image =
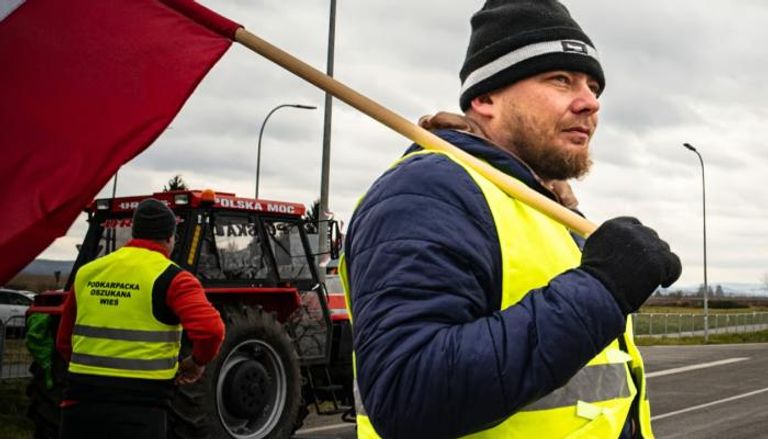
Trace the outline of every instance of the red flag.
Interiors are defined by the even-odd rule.
[[[189,0],[60,0],[7,0],[0,3],[0,178],[3,193],[0,197],[0,284],[7,281],[56,239],[64,234],[80,212],[121,166],[149,146],[170,123],[197,85],[228,48],[239,25]]]

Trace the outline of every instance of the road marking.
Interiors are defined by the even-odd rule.
[[[356,423],[342,423],[340,424],[336,424],[318,427],[302,429],[295,431],[294,434],[306,434],[315,433],[323,431],[339,429],[347,427],[355,427]]]
[[[768,388],[764,388],[759,390],[758,390],[739,395],[691,407],[684,409],[655,416],[651,418],[652,421],[656,421],[665,418],[697,410],[715,405],[732,401],[744,398],[766,392],[768,392]]]
[[[654,372],[646,374],[646,378],[650,378],[686,372],[706,368],[724,365],[747,360],[751,357],[736,357],[712,362],[697,364]]]

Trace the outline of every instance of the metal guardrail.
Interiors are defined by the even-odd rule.
[[[633,327],[635,336],[662,336],[671,337],[698,336],[704,334],[704,315],[700,313],[634,313],[633,318]],[[768,329],[768,312],[753,312],[749,313],[709,313],[709,334],[726,334],[755,332]]]
[[[0,379],[13,379],[30,377],[29,368],[32,362],[32,357],[25,345],[26,323],[25,316],[14,316],[4,322],[0,322]]]

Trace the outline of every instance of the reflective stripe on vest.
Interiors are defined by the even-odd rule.
[[[103,328],[81,325],[76,325],[73,330],[73,335],[78,335],[99,338],[128,341],[161,342],[179,342],[181,337],[180,331],[148,331],[128,329]]]
[[[119,369],[135,371],[161,371],[172,368],[176,365],[177,358],[148,360],[146,359],[132,359],[107,357],[77,353],[73,353],[70,361],[84,365],[102,368]]]
[[[625,364],[621,363],[583,367],[576,375],[572,377],[566,385],[557,389],[544,397],[524,407],[520,411],[535,411],[563,407],[574,406],[580,401],[590,403],[631,396]]]
[[[618,340],[614,340],[562,387],[523,408],[495,427],[467,436],[473,438],[529,437],[556,438],[618,437],[622,430],[637,391],[634,379],[640,384],[639,407],[640,429],[644,438],[651,439],[650,411],[645,392],[645,382],[642,360],[633,340],[631,318],[628,318],[625,339],[628,353],[621,350]],[[448,154],[439,152],[463,167],[483,192],[494,220],[501,250],[502,268],[502,310],[519,302],[530,290],[543,287],[559,274],[579,265],[581,253],[567,229],[539,212],[508,196],[492,183]],[[357,416],[358,438],[379,438],[363,408]],[[346,267],[343,258],[339,266],[350,318],[353,324]],[[396,162],[393,167],[415,155],[438,153],[429,151],[419,151],[405,156]],[[362,403],[356,399],[356,406],[362,407]]]
[[[148,379],[172,379],[177,371],[181,337],[181,326],[165,324],[155,319],[152,308],[153,296],[156,281],[173,263],[162,254],[146,249],[134,247],[125,247],[81,267],[76,276],[74,287],[77,309],[77,315],[72,337],[73,352],[69,370],[74,373],[93,375]]]

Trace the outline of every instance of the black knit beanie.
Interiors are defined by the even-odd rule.
[[[133,237],[138,239],[165,240],[173,236],[176,228],[176,217],[172,210],[159,200],[152,198],[148,198],[139,203],[134,213],[132,232]]]
[[[480,95],[497,90],[527,77],[553,70],[564,70],[582,72],[590,75],[599,83],[601,92],[605,85],[605,78],[595,49],[591,41],[571,17],[566,7],[556,0],[487,0],[482,9],[471,17],[472,32],[465,61],[460,73],[462,85],[460,103],[462,110],[469,108],[472,99]]]

